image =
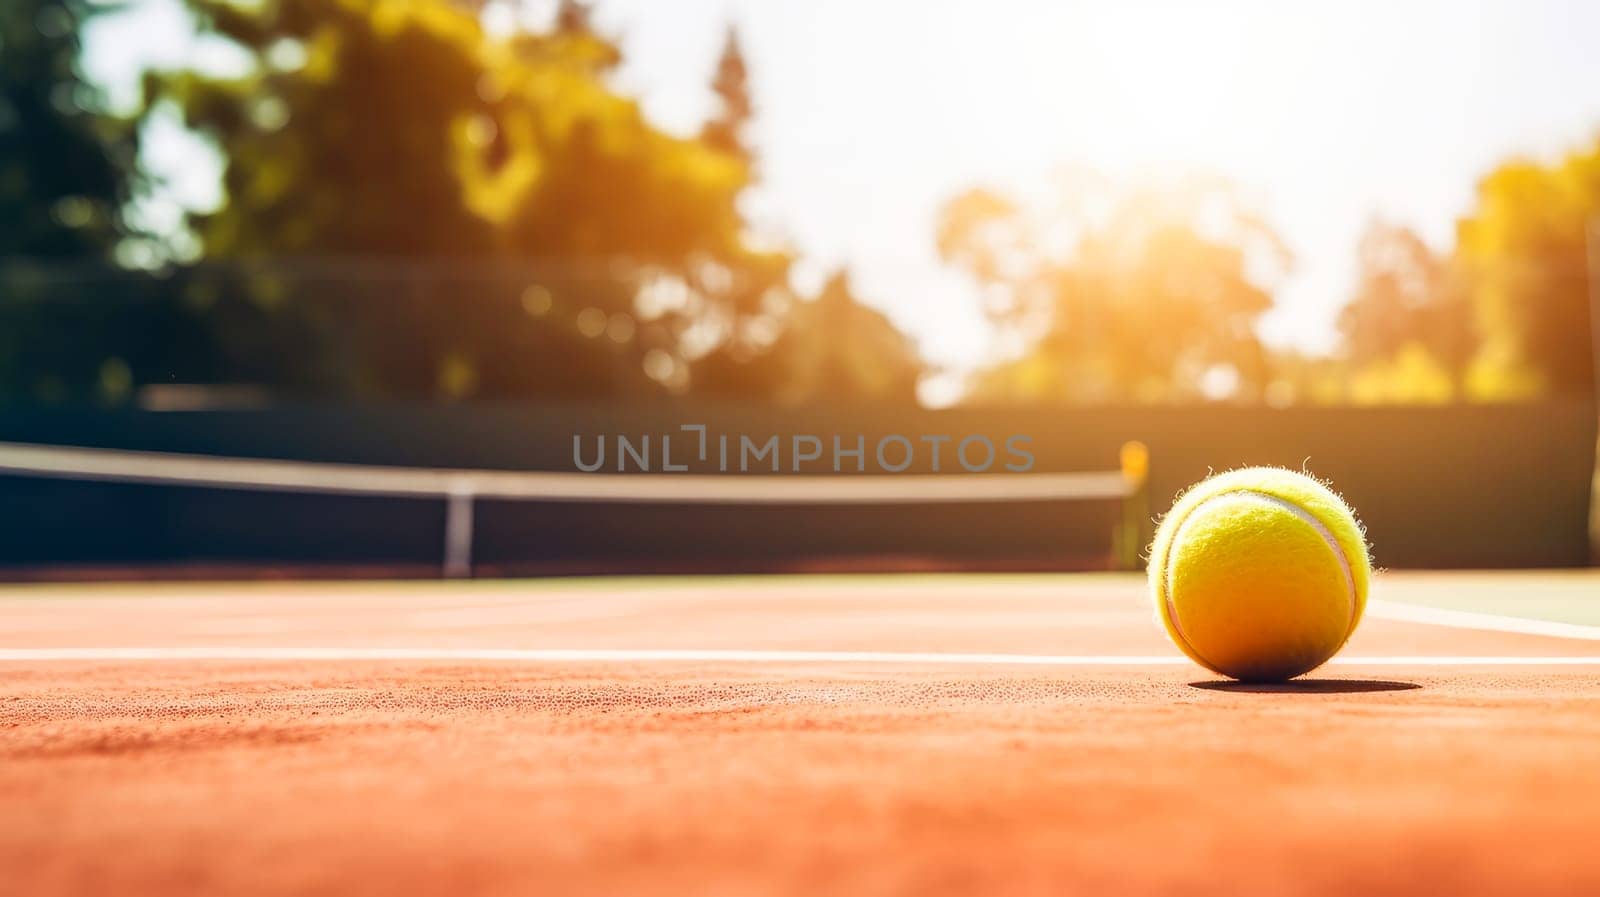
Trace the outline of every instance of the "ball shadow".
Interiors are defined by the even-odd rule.
[[[1189,683],[1190,687],[1206,690],[1233,693],[1292,694],[1345,694],[1400,691],[1420,689],[1419,683],[1392,680],[1348,679],[1297,679],[1279,683],[1260,683],[1216,680]]]

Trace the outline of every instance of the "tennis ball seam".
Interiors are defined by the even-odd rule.
[[[1339,540],[1321,520],[1299,505],[1275,495],[1251,488],[1236,488],[1208,496],[1187,511],[1175,530],[1172,541],[1174,545],[1182,544],[1185,529],[1195,520],[1198,512],[1216,499],[1234,496],[1247,496],[1254,499],[1260,499],[1288,511],[1300,520],[1310,525],[1337,559],[1346,587],[1348,621],[1341,645],[1351,637],[1358,622],[1357,612],[1358,592],[1350,559]],[[1174,599],[1173,572],[1175,554],[1169,550],[1163,559],[1163,569],[1161,573],[1161,596],[1172,631],[1181,640],[1188,653],[1206,667],[1220,671],[1219,667],[1204,657],[1183,629]]]

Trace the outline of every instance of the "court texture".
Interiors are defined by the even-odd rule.
[[[1333,663],[1285,686],[1223,682],[1181,657],[1152,621],[1142,576],[1132,573],[666,577],[503,580],[0,585],[0,884],[2,894],[1062,894],[1600,894],[1600,575],[1578,572],[1383,573],[1361,630]]]

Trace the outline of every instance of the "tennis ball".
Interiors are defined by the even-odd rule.
[[[1245,681],[1283,681],[1322,665],[1346,643],[1362,617],[1372,571],[1362,526],[1341,498],[1314,478],[1284,469],[1255,467],[1212,476],[1183,494],[1158,526],[1148,568],[1151,593],[1158,618],[1175,644],[1194,661],[1217,673]]]

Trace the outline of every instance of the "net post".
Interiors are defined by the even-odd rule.
[[[1115,532],[1114,541],[1117,569],[1136,572],[1142,565],[1140,554],[1147,545],[1149,524],[1148,472],[1149,468],[1148,448],[1141,442],[1129,441],[1122,446],[1119,453],[1119,465],[1126,489],[1122,504],[1122,518]]]
[[[453,485],[447,493],[443,574],[444,578],[470,578],[472,574],[472,556],[475,494],[469,487]]]
[[[1593,398],[1598,415],[1600,415],[1600,214],[1593,214],[1587,222],[1585,230],[1586,274],[1589,301],[1588,306],[1590,325],[1590,352]],[[1589,526],[1589,559],[1591,564],[1600,564],[1600,463],[1591,476]],[[1600,461],[1600,441],[1597,441],[1596,454]]]

